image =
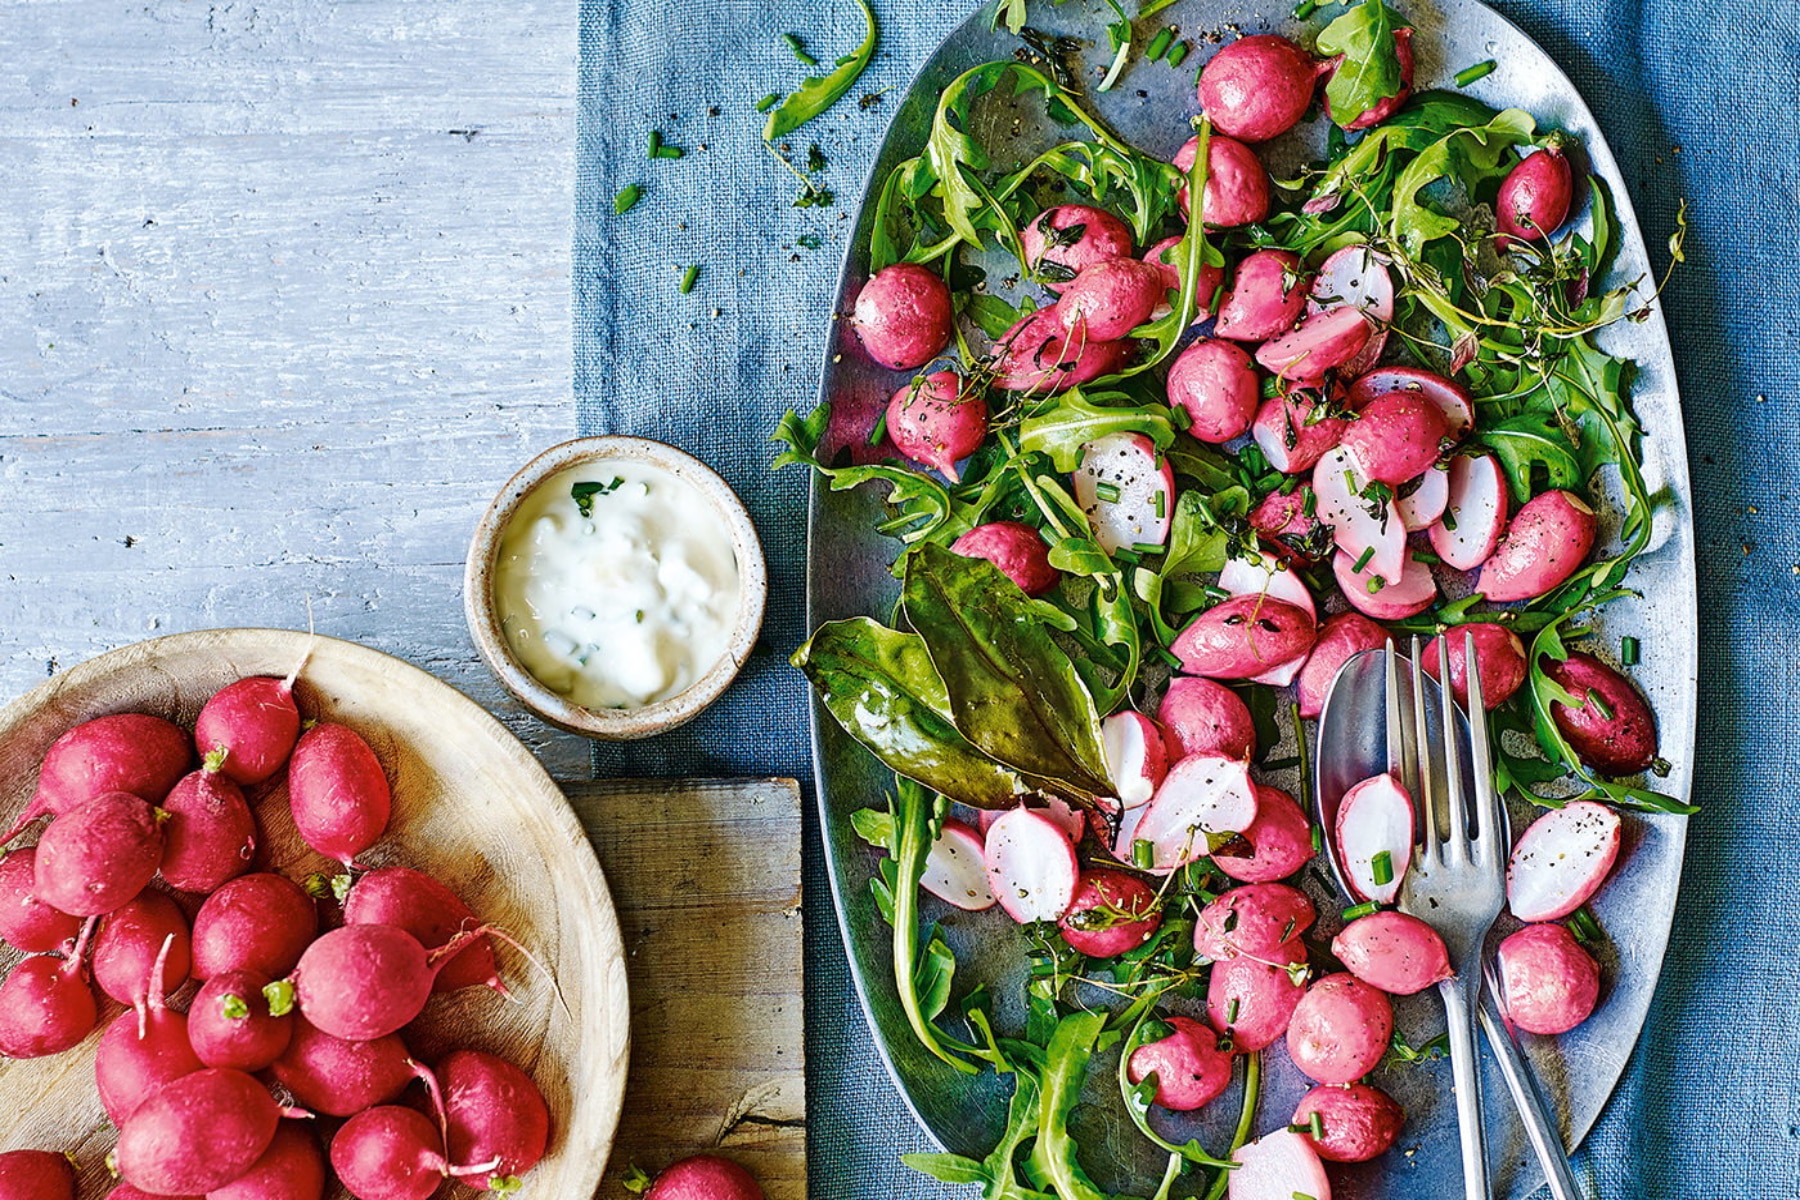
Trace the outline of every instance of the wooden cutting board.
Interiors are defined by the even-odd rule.
[[[598,1197],[602,1200],[630,1200],[621,1183],[632,1165],[651,1173],[691,1153],[716,1152],[742,1163],[758,1177],[770,1200],[803,1200],[806,1194],[806,1156],[799,788],[793,779],[564,782],[563,787],[594,844],[612,893],[625,945],[631,1002],[631,1055],[622,1119]]]

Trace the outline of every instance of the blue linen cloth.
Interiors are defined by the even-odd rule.
[[[1795,360],[1800,351],[1800,4],[1727,0],[1701,9],[1667,0],[1503,0],[1497,5],[1561,61],[1593,109],[1619,160],[1657,263],[1679,199],[1689,202],[1688,257],[1664,299],[1682,385],[1697,512],[1702,669],[1696,800],[1676,925],[1654,1008],[1623,1081],[1578,1159],[1578,1171],[1606,1198],[1800,1198],[1800,1009],[1793,992],[1800,927],[1800,859],[1792,848],[1800,759],[1792,736],[1800,581],[1800,444]],[[811,406],[850,217],[892,104],[939,42],[970,10],[943,0],[873,0],[882,24],[881,50],[850,98],[793,139],[823,146],[835,207],[792,208],[797,182],[762,149],[757,97],[790,89],[806,74],[781,37],[795,31],[826,65],[860,41],[862,17],[852,1],[583,0],[575,244],[575,376],[581,432],[646,434],[675,443],[708,461],[745,497],[765,543],[772,591],[761,649],[724,700],[687,729],[648,742],[598,748],[595,769],[607,775],[810,775],[804,688],[785,658],[803,638],[804,484],[800,473],[769,474],[767,434],[784,410]],[[928,1146],[880,1066],[850,983],[812,823],[805,846],[812,1195],[818,1199],[967,1196],[902,1168],[898,1154]],[[687,152],[680,161],[647,157],[651,128]],[[625,217],[613,215],[614,193],[637,182],[644,196]],[[692,294],[678,293],[682,267],[703,264]],[[890,103],[859,107],[857,97],[889,91]]]

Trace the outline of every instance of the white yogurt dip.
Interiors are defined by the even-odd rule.
[[[623,459],[604,459],[572,467],[547,478],[521,501],[501,534],[492,583],[495,606],[506,641],[520,664],[546,686],[576,704],[589,708],[636,708],[673,697],[692,685],[726,654],[739,602],[739,572],[725,519],[698,489],[660,467]]]

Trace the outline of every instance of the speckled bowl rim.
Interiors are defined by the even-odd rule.
[[[747,510],[732,488],[702,460],[665,443],[641,437],[610,435],[574,439],[549,448],[528,462],[502,487],[477,524],[465,564],[464,607],[471,635],[484,662],[511,694],[546,721],[567,731],[602,740],[636,740],[671,730],[692,720],[719,697],[737,676],[759,637],[767,600],[767,570],[760,541]],[[592,709],[574,703],[548,688],[517,661],[505,638],[493,600],[492,579],[501,536],[524,498],[557,473],[588,463],[612,459],[629,460],[661,468],[690,484],[711,502],[726,526],[738,564],[739,598],[732,634],[722,657],[687,689],[665,700],[631,709]]]

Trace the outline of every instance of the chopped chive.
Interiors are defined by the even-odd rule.
[[[1173,28],[1165,27],[1156,33],[1146,49],[1146,57],[1151,61],[1161,61],[1167,53],[1173,40]]]
[[[1159,554],[1163,552],[1165,547],[1159,544],[1147,543],[1135,543],[1129,548],[1135,555]]]
[[[1317,854],[1323,851],[1323,831],[1322,826],[1315,824],[1310,824],[1310,836],[1313,852]]]
[[[1371,870],[1374,883],[1378,886],[1385,886],[1393,881],[1393,869],[1391,852],[1384,850],[1375,854],[1371,860]]]
[[[1604,933],[1588,908],[1584,905],[1571,914],[1570,927],[1576,939],[1586,945],[1604,940]]]
[[[1352,921],[1379,911],[1380,906],[1374,902],[1366,902],[1342,910],[1342,918],[1346,921]]]
[[[1322,1114],[1316,1110],[1309,1114],[1309,1130],[1315,1140],[1322,1140],[1324,1136],[1324,1127]]]
[[[1182,41],[1174,44],[1169,50],[1166,61],[1170,67],[1179,67],[1191,51],[1188,42]]]
[[[1117,561],[1121,561],[1134,566],[1140,562],[1139,553],[1135,548],[1117,547],[1111,552],[1111,556]]]
[[[1224,288],[1224,284],[1222,283],[1216,286],[1208,305],[1207,312],[1216,312],[1223,295]]]
[[[887,431],[888,415],[885,408],[879,416],[867,440],[867,444],[871,446],[877,445],[885,438]]]
[[[1458,88],[1466,87],[1492,73],[1497,67],[1495,60],[1489,59],[1471,66],[1456,74],[1453,80]]]
[[[757,102],[755,106],[756,111],[761,112],[766,112],[780,102],[781,98],[780,94],[776,93],[770,93]]]
[[[1319,8],[1319,0],[1302,0],[1293,11],[1293,19],[1298,20],[1306,20]]]
[[[1151,653],[1156,659],[1165,665],[1178,670],[1183,666],[1181,660],[1165,647],[1159,645],[1152,647]]]
[[[1364,550],[1355,561],[1353,568],[1353,574],[1360,574],[1368,564],[1372,557],[1375,550],[1374,546],[1368,546]]]
[[[1118,486],[1110,482],[1102,481],[1095,484],[1095,496],[1101,500],[1110,503],[1115,503],[1119,501],[1122,494]]]
[[[680,293],[684,295],[691,293],[697,281],[701,268],[700,264],[694,264],[687,267],[682,276],[679,288]]]
[[[1411,555],[1415,561],[1428,564],[1437,564],[1442,562],[1441,558],[1435,554],[1430,552],[1414,549]]]
[[[1621,660],[1624,666],[1637,666],[1640,661],[1640,644],[1637,638],[1630,636],[1626,636],[1621,639]]]
[[[1226,1011],[1226,1020],[1228,1026],[1234,1024],[1238,1015],[1240,1004],[1239,998],[1234,997],[1229,1001]]]
[[[1192,424],[1192,416],[1184,406],[1176,405],[1171,407],[1170,420],[1177,430],[1184,431],[1190,428]]]
[[[1447,532],[1455,532],[1457,525],[1454,514],[1455,509],[1447,507],[1440,519],[1440,523]]]
[[[1603,720],[1612,721],[1615,716],[1614,712],[1599,693],[1594,689],[1590,688],[1586,695],[1586,704],[1592,706],[1599,714]]]
[[[1278,941],[1285,943],[1292,936],[1296,922],[1294,918],[1288,918]]]
[[[1144,839],[1135,839],[1132,844],[1131,859],[1134,866],[1140,869],[1147,870],[1154,865],[1154,846],[1151,841]]]
[[[686,153],[680,146],[664,145],[656,150],[654,157],[658,159],[682,159]]]
[[[1367,588],[1368,593],[1372,595],[1378,593],[1385,586],[1386,582],[1380,575],[1370,577],[1368,581]]]
[[[1302,515],[1310,520],[1316,514],[1317,500],[1317,494],[1308,484],[1302,491]]]
[[[663,135],[659,130],[651,129],[648,135],[648,157],[652,159],[658,158],[663,147]]]
[[[643,193],[640,186],[636,184],[628,184],[615,195],[613,206],[616,215],[622,215],[629,211],[638,201]]]
[[[1164,493],[1158,490],[1153,496],[1153,508],[1155,515],[1158,519],[1162,519],[1165,515],[1165,509],[1166,503]]]
[[[805,66],[818,66],[818,60],[807,50],[804,42],[800,36],[792,32],[783,34],[784,40],[797,59]]]

